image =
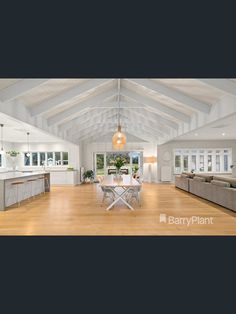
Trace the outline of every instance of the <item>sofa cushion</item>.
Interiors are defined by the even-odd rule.
[[[198,173],[197,175],[196,173],[196,176],[205,178],[206,183],[207,182],[211,182],[213,179],[213,175],[206,174],[202,174]]]
[[[193,180],[196,181],[202,182],[206,182],[206,179],[204,177],[194,176]]]
[[[183,178],[189,178],[187,174],[182,173],[181,176]]]
[[[182,172],[182,174],[187,175],[188,178],[192,178],[196,175],[194,173],[188,172]]]
[[[214,176],[213,179],[218,181],[222,181],[230,183],[230,186],[234,188],[236,188],[236,178],[231,178],[218,176]]]
[[[212,180],[211,183],[211,184],[216,185],[222,187],[230,187],[230,183],[228,182],[220,181],[216,180]]]

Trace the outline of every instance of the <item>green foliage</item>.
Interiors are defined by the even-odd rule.
[[[126,160],[124,157],[118,156],[117,156],[114,161],[114,166],[118,169],[119,169],[125,165],[127,161]]]
[[[89,179],[94,179],[94,172],[92,170],[88,170],[84,172],[83,177],[84,180],[88,178]]]
[[[20,154],[20,153],[16,151],[12,150],[12,151],[5,152],[12,157],[18,157],[16,156]]]
[[[136,173],[137,173],[139,169],[138,165],[135,165],[133,168],[133,172]]]

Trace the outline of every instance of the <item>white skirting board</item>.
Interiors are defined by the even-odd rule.
[[[161,181],[164,182],[171,182],[172,180],[171,167],[167,166],[163,166],[162,168],[161,166]]]

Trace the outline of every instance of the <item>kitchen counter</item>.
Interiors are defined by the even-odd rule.
[[[23,178],[26,178],[32,176],[37,176],[41,175],[41,176],[50,172],[21,172],[15,171],[17,172],[12,172],[0,173],[0,181],[7,180]]]
[[[14,172],[0,173],[0,211],[4,210],[8,207],[16,203],[24,200],[29,199],[36,195],[46,192],[50,192],[50,172],[19,172]],[[24,182],[20,186],[17,193],[16,188],[18,189],[13,183],[19,181]],[[38,179],[44,176],[44,181]],[[27,180],[32,179],[37,179],[32,182]],[[18,198],[17,196],[18,193]]]

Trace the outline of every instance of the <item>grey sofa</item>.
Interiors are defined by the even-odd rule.
[[[191,193],[207,200],[213,202],[231,210],[236,211],[236,178],[218,176],[214,176],[206,174],[199,174],[188,176],[188,174],[183,174],[175,178],[175,186]]]

